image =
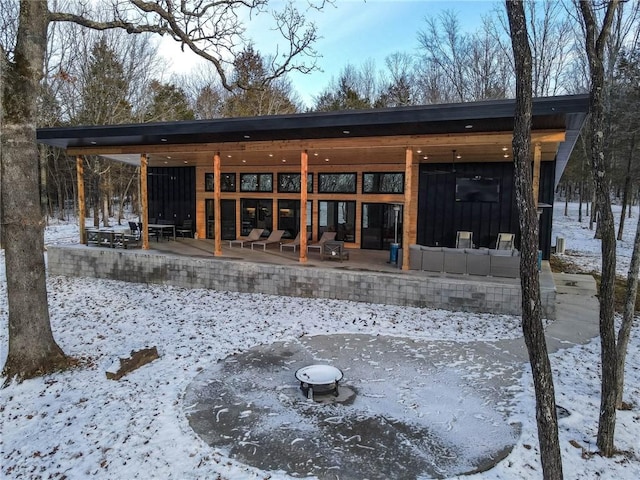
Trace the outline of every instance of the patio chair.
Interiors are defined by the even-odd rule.
[[[318,251],[318,253],[322,253],[322,249],[324,244],[328,241],[332,241],[335,239],[337,232],[324,232],[317,243],[311,244],[307,246],[307,250],[309,253],[312,249]]]
[[[286,243],[281,243],[280,248],[281,253],[284,249],[292,249],[295,254],[296,250],[300,245],[300,238],[301,232],[298,232],[298,233],[292,242]],[[311,234],[307,234],[307,240],[309,240]]]
[[[154,238],[155,238],[158,243],[159,241],[159,237],[158,232],[157,230],[152,228],[148,228],[148,235],[149,239]],[[140,221],[138,225],[140,237],[142,237],[143,225]]]
[[[344,249],[344,241],[325,241],[322,247],[321,254],[321,260],[329,259],[342,261],[349,259],[349,252]]]
[[[473,233],[468,231],[458,231],[456,237],[456,248],[460,249],[469,248],[474,248],[473,241]]]
[[[244,248],[245,243],[248,244],[259,240],[261,236],[265,229],[262,229],[255,228],[250,231],[249,235],[245,237],[241,237],[237,239],[228,241],[231,248],[234,244],[241,246],[239,247]]]
[[[184,219],[182,226],[176,228],[176,235],[183,237],[193,237],[193,221],[190,219],[186,219],[185,221]]]
[[[141,237],[141,231],[138,227],[138,223],[130,221],[128,223],[131,235],[138,239]]]
[[[267,246],[275,243],[279,243],[282,237],[285,232],[284,230],[273,230],[267,239],[260,241],[256,241],[251,243],[251,249],[253,250],[255,245],[262,246],[264,251],[266,251]]]
[[[515,235],[511,233],[499,233],[497,238],[496,245],[496,250],[514,250],[514,243]]]

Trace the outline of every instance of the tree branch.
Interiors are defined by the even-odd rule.
[[[122,29],[130,33],[150,33],[162,35],[167,34],[174,40],[187,47],[195,54],[213,64],[224,89],[231,91],[239,86],[227,78],[225,66],[232,63],[238,53],[236,47],[249,43],[244,37],[245,29],[240,13],[245,10],[251,15],[265,11],[269,0],[112,0],[111,18],[107,21],[94,20],[89,12],[74,13],[50,12],[49,21],[72,22],[85,27],[97,30]],[[315,60],[319,55],[311,47],[318,37],[315,25],[307,23],[291,1],[282,12],[273,12],[277,30],[289,44],[289,48],[283,55],[275,57],[271,65],[271,73],[265,77],[265,84],[293,70],[308,73],[317,68]],[[307,9],[321,9],[327,4],[332,4],[334,0],[308,0]],[[296,60],[304,56],[312,59],[311,65]]]

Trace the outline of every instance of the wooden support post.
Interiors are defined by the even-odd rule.
[[[532,178],[533,189],[534,205],[537,209],[538,203],[540,183],[541,157],[541,143],[536,143],[534,147],[533,172],[533,180]]]
[[[86,236],[85,201],[84,176],[84,157],[79,155],[76,158],[77,184],[78,200],[78,215],[80,239],[80,243],[85,244],[87,240]]]
[[[300,250],[299,263],[307,263],[307,219],[308,211],[307,213],[308,185],[308,154],[307,150],[301,151],[301,161],[300,165],[301,181],[300,204],[300,223],[299,227],[300,237]]]
[[[140,159],[140,191],[141,207],[140,218],[142,225],[142,229],[141,233],[142,237],[142,247],[145,251],[149,249],[148,211],[148,186],[147,182],[148,176],[148,160],[146,154],[141,154]]]
[[[402,261],[402,270],[409,270],[409,245],[416,242],[417,202],[417,188],[415,189],[416,197],[414,200],[414,179],[417,183],[417,174],[415,180],[413,177],[413,171],[414,167],[413,160],[413,148],[407,148],[405,152],[405,177],[404,200],[403,212]]]
[[[216,152],[214,156],[214,256],[222,256],[221,224],[221,157],[219,152]]]

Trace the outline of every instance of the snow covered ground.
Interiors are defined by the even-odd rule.
[[[2,478],[133,479],[290,479],[284,473],[262,471],[239,463],[206,445],[189,427],[184,412],[183,397],[187,384],[211,363],[254,346],[301,336],[341,332],[399,335],[425,340],[492,341],[520,334],[518,317],[453,313],[441,311],[357,303],[208,291],[100,280],[56,277],[49,279],[49,298],[52,328],[57,341],[66,353],[85,360],[84,368],[11,385],[0,391],[0,470]],[[629,348],[625,400],[634,405],[631,411],[618,412],[616,445],[622,452],[611,460],[594,455],[599,403],[599,341],[561,351],[552,357],[558,403],[571,410],[572,415],[559,421],[565,478],[640,479],[640,340],[636,323]],[[491,471],[464,478],[479,479],[541,479],[530,373],[525,366],[510,420],[523,424],[521,437],[510,455]],[[588,270],[599,270],[599,243],[588,229],[577,223],[577,205],[570,205],[570,216],[563,216],[563,205],[558,205],[554,214],[554,237],[563,236],[567,243],[566,258]],[[147,346],[158,346],[161,358],[117,381],[107,380],[104,374],[116,358]],[[0,252],[0,362],[4,363],[7,351],[7,312],[4,252]],[[637,219],[637,208],[628,223],[625,239],[618,244],[619,274],[626,276]],[[47,228],[46,244],[76,243],[78,227],[60,224]]]

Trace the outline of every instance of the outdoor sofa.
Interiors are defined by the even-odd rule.
[[[410,269],[430,272],[466,275],[491,276],[496,277],[515,278],[519,277],[520,267],[520,256],[518,250],[500,250],[483,248],[479,249],[463,248],[433,247],[413,244],[409,246],[409,257]]]

